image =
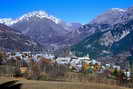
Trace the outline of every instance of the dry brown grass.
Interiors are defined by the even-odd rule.
[[[22,85],[22,89],[129,89],[127,88],[117,86],[113,86],[104,84],[92,83],[78,82],[60,82],[46,81],[38,81],[28,80],[22,79],[18,79],[20,83],[24,84]],[[0,78],[0,83],[1,83],[12,80],[16,80],[17,79],[5,78]]]

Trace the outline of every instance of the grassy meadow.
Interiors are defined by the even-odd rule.
[[[103,84],[96,83],[92,83],[88,82],[90,83],[82,82],[64,82],[50,81],[42,81],[32,80],[28,80],[20,78],[15,79],[11,78],[0,78],[0,83],[2,83],[13,80],[18,80],[20,84],[21,82],[22,84],[22,85],[21,89],[132,89],[130,88],[126,88],[113,85]]]

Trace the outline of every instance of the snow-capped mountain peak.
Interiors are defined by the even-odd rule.
[[[15,22],[17,21],[10,18],[1,18],[0,21],[0,23],[5,24],[9,26],[15,23],[17,23]]]
[[[40,18],[44,18],[49,16],[48,15],[45,11],[32,11],[34,12],[30,12],[25,14],[19,18],[21,20],[27,18],[34,17],[35,16]]]
[[[47,18],[51,20],[57,24],[61,23],[63,21],[59,19],[51,15],[52,16],[50,16]]]
[[[47,12],[41,10],[39,11],[35,11],[27,13],[23,15],[19,18],[14,19],[8,18],[2,18],[0,19],[0,23],[10,26],[20,21],[24,20],[28,20],[32,17],[36,17],[41,19],[45,18],[50,20],[57,24],[61,23],[63,21],[53,16],[48,14]]]
[[[112,11],[117,11],[122,12],[126,12],[126,10],[125,9],[117,8],[112,8]]]
[[[29,18],[33,17],[37,17],[41,19],[46,18],[50,20],[51,20],[57,24],[61,22],[61,20],[53,16],[48,14],[47,12],[40,10],[41,11],[36,11],[30,12],[26,14],[25,14],[21,17],[18,19],[21,20],[25,19],[29,20]]]

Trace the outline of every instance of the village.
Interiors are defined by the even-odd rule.
[[[30,52],[11,52],[3,53],[1,51],[1,60],[0,62],[1,66],[0,76],[4,76],[9,74],[11,76],[15,76],[14,74],[15,70],[16,70],[16,76],[19,76],[33,79],[39,79],[39,76],[49,74],[49,72],[52,76],[56,74],[58,74],[55,76],[59,75],[63,74],[63,75],[69,71],[70,72],[76,73],[93,74],[97,75],[104,74],[105,74],[106,77],[114,79],[117,79],[122,78],[119,80],[130,80],[131,78],[131,70],[130,66],[129,69],[121,69],[121,67],[117,65],[108,64],[104,64],[99,61],[95,60],[90,58],[89,55],[82,57],[78,57],[74,56],[70,51],[70,55],[66,57],[57,57],[52,54],[44,53],[46,54],[38,53],[34,54]],[[6,67],[2,67],[4,65],[6,65]],[[12,68],[14,67],[17,69],[14,69]],[[5,68],[5,70],[3,69]],[[2,56],[3,55],[5,56]],[[32,78],[31,77],[32,75]]]

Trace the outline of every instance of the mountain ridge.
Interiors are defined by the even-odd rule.
[[[81,26],[83,26],[79,23],[68,23],[51,15],[50,15],[44,11],[35,11],[27,13],[16,19],[13,19],[15,20],[4,18],[6,19],[0,19],[0,22],[4,24],[6,24],[12,28],[15,29],[23,34],[28,36],[32,39],[37,41],[41,44],[48,48],[53,46],[53,47],[57,48],[61,46],[66,46],[71,44],[72,43],[73,43],[71,39],[68,35],[70,33],[74,30],[78,29]],[[6,22],[7,19],[7,24]],[[73,35],[75,34],[70,34]]]
[[[97,59],[101,58],[103,57],[109,59],[106,57],[113,57],[118,55],[121,54],[125,55],[124,53],[128,52],[129,54],[127,55],[130,55],[130,49],[133,48],[132,44],[133,44],[133,24],[133,16],[132,11],[133,13],[133,7],[130,7],[123,11],[123,8],[120,12],[122,11],[122,14],[118,12],[112,13],[112,11],[108,11],[101,15],[100,15],[95,19],[91,22],[87,24],[82,27],[81,31],[86,32],[84,33],[88,32],[88,34],[83,34],[87,36],[82,40],[82,41],[75,45],[73,45],[71,49],[75,55],[80,56],[84,56],[90,54],[91,57]],[[101,17],[102,18],[107,18],[103,20],[103,19],[101,21]],[[107,14],[110,13],[112,14]],[[114,20],[112,19],[115,18]],[[92,32],[94,33],[89,33]]]

